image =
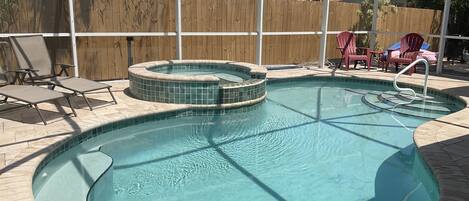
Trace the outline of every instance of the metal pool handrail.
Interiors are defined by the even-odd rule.
[[[409,88],[401,88],[397,85],[397,81],[400,76],[401,75],[406,72],[420,62],[423,62],[425,65],[425,78],[424,83],[423,98],[425,99],[427,96],[427,87],[429,71],[429,63],[424,59],[417,59],[416,61],[412,62],[412,63],[402,70],[395,76],[393,84],[394,87],[399,93],[404,91],[408,91],[412,93],[413,95],[411,102],[416,99],[417,95],[415,91],[413,89]]]

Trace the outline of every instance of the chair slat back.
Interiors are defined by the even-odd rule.
[[[31,69],[38,70],[37,72],[33,72],[33,76],[44,77],[49,77],[55,75],[53,66],[44,38],[40,35],[31,35],[27,36],[14,36],[10,37],[11,45],[14,51],[20,68],[25,69]]]
[[[336,38],[337,38],[337,41],[339,48],[343,48],[341,50],[341,54],[344,55],[356,55],[356,38],[354,34],[350,32],[345,31],[338,34]]]
[[[401,56],[405,58],[413,58],[419,53],[415,53],[419,51],[420,51],[424,41],[424,38],[418,34],[416,33],[410,33],[401,38],[400,44],[400,48]],[[409,54],[408,55],[409,52],[413,52]]]

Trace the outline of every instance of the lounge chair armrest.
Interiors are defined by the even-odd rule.
[[[76,67],[74,65],[70,64],[57,63],[56,65],[58,65],[62,68],[67,68]]]
[[[27,69],[17,68],[19,69],[11,70],[7,71],[7,72],[16,74],[15,75],[14,78],[10,83],[17,83],[15,82],[19,81],[19,84],[23,84],[26,76],[30,76],[28,77],[32,79],[32,72],[37,72],[40,70],[32,69]]]
[[[16,69],[18,70],[9,70],[5,72],[12,73],[21,73],[19,74],[23,73],[26,74],[29,72],[21,69]]]
[[[6,71],[6,73],[10,73],[15,75],[15,81],[16,79],[19,75],[27,75],[28,73],[29,72],[24,70],[18,69],[16,70],[10,70]]]
[[[25,74],[33,72],[37,72],[40,70],[34,69],[29,69],[17,68],[17,69],[9,71],[9,72],[20,73],[25,73]]]
[[[67,70],[67,69],[75,67],[75,66],[70,64],[66,64],[58,63],[59,64],[55,64],[61,67],[61,69],[59,73],[58,74],[60,77],[63,74],[65,74],[65,76],[69,76],[69,74]]]

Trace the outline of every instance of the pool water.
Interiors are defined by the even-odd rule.
[[[189,75],[194,76],[207,75],[211,75],[219,78],[223,81],[227,82],[231,82],[240,83],[250,78],[247,75],[237,71],[220,68],[206,68],[206,69],[201,67],[199,68],[181,68],[173,67],[175,68],[170,68],[162,70],[158,68],[152,68],[151,71],[169,74]]]
[[[203,71],[184,71],[175,73],[175,74],[188,75],[195,75],[193,76],[202,75],[211,75],[230,82],[235,82],[240,83],[238,82],[243,82],[245,79],[241,76],[236,75],[230,72],[227,72],[223,70],[217,69],[219,70]]]
[[[173,118],[136,125],[101,135],[68,151],[43,169],[40,174],[45,178],[35,178],[34,193],[38,201],[54,201],[67,188],[54,182],[54,176],[61,171],[65,171],[64,164],[75,163],[74,169],[87,173],[73,157],[98,151],[112,158],[113,162],[109,170],[91,187],[90,201],[149,201],[162,200],[166,201],[187,200],[195,201],[286,200],[304,201],[317,200],[337,201],[370,200],[377,201],[412,200],[416,201],[439,200],[437,184],[416,151],[412,136],[413,130],[428,119],[403,116],[372,108],[362,102],[363,94],[372,91],[383,91],[391,89],[373,85],[311,81],[294,81],[269,84],[267,101],[247,109],[239,109],[216,115]]]

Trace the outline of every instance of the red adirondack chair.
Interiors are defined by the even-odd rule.
[[[354,68],[356,68],[357,62],[358,61],[365,61],[368,68],[368,70],[370,70],[371,64],[371,60],[370,49],[368,48],[356,47],[356,38],[354,34],[350,32],[345,31],[338,34],[336,38],[337,38],[338,48],[336,49],[339,49],[342,56],[339,66],[340,67],[342,63],[342,59],[345,63],[345,66],[346,70],[350,70],[349,69],[350,62],[355,62]],[[364,51],[363,54],[358,54],[356,50],[360,49]]]
[[[398,72],[399,63],[400,64],[408,65],[417,59],[418,54],[420,53],[420,49],[424,41],[423,37],[416,33],[410,33],[401,38],[400,43],[400,48],[398,49],[388,49],[387,59],[386,60],[385,70],[386,72],[389,66],[389,63],[394,63],[396,67],[396,72]],[[392,52],[397,50],[401,51],[398,57],[392,57]],[[410,75],[415,72],[415,67],[414,67],[408,71]]]

